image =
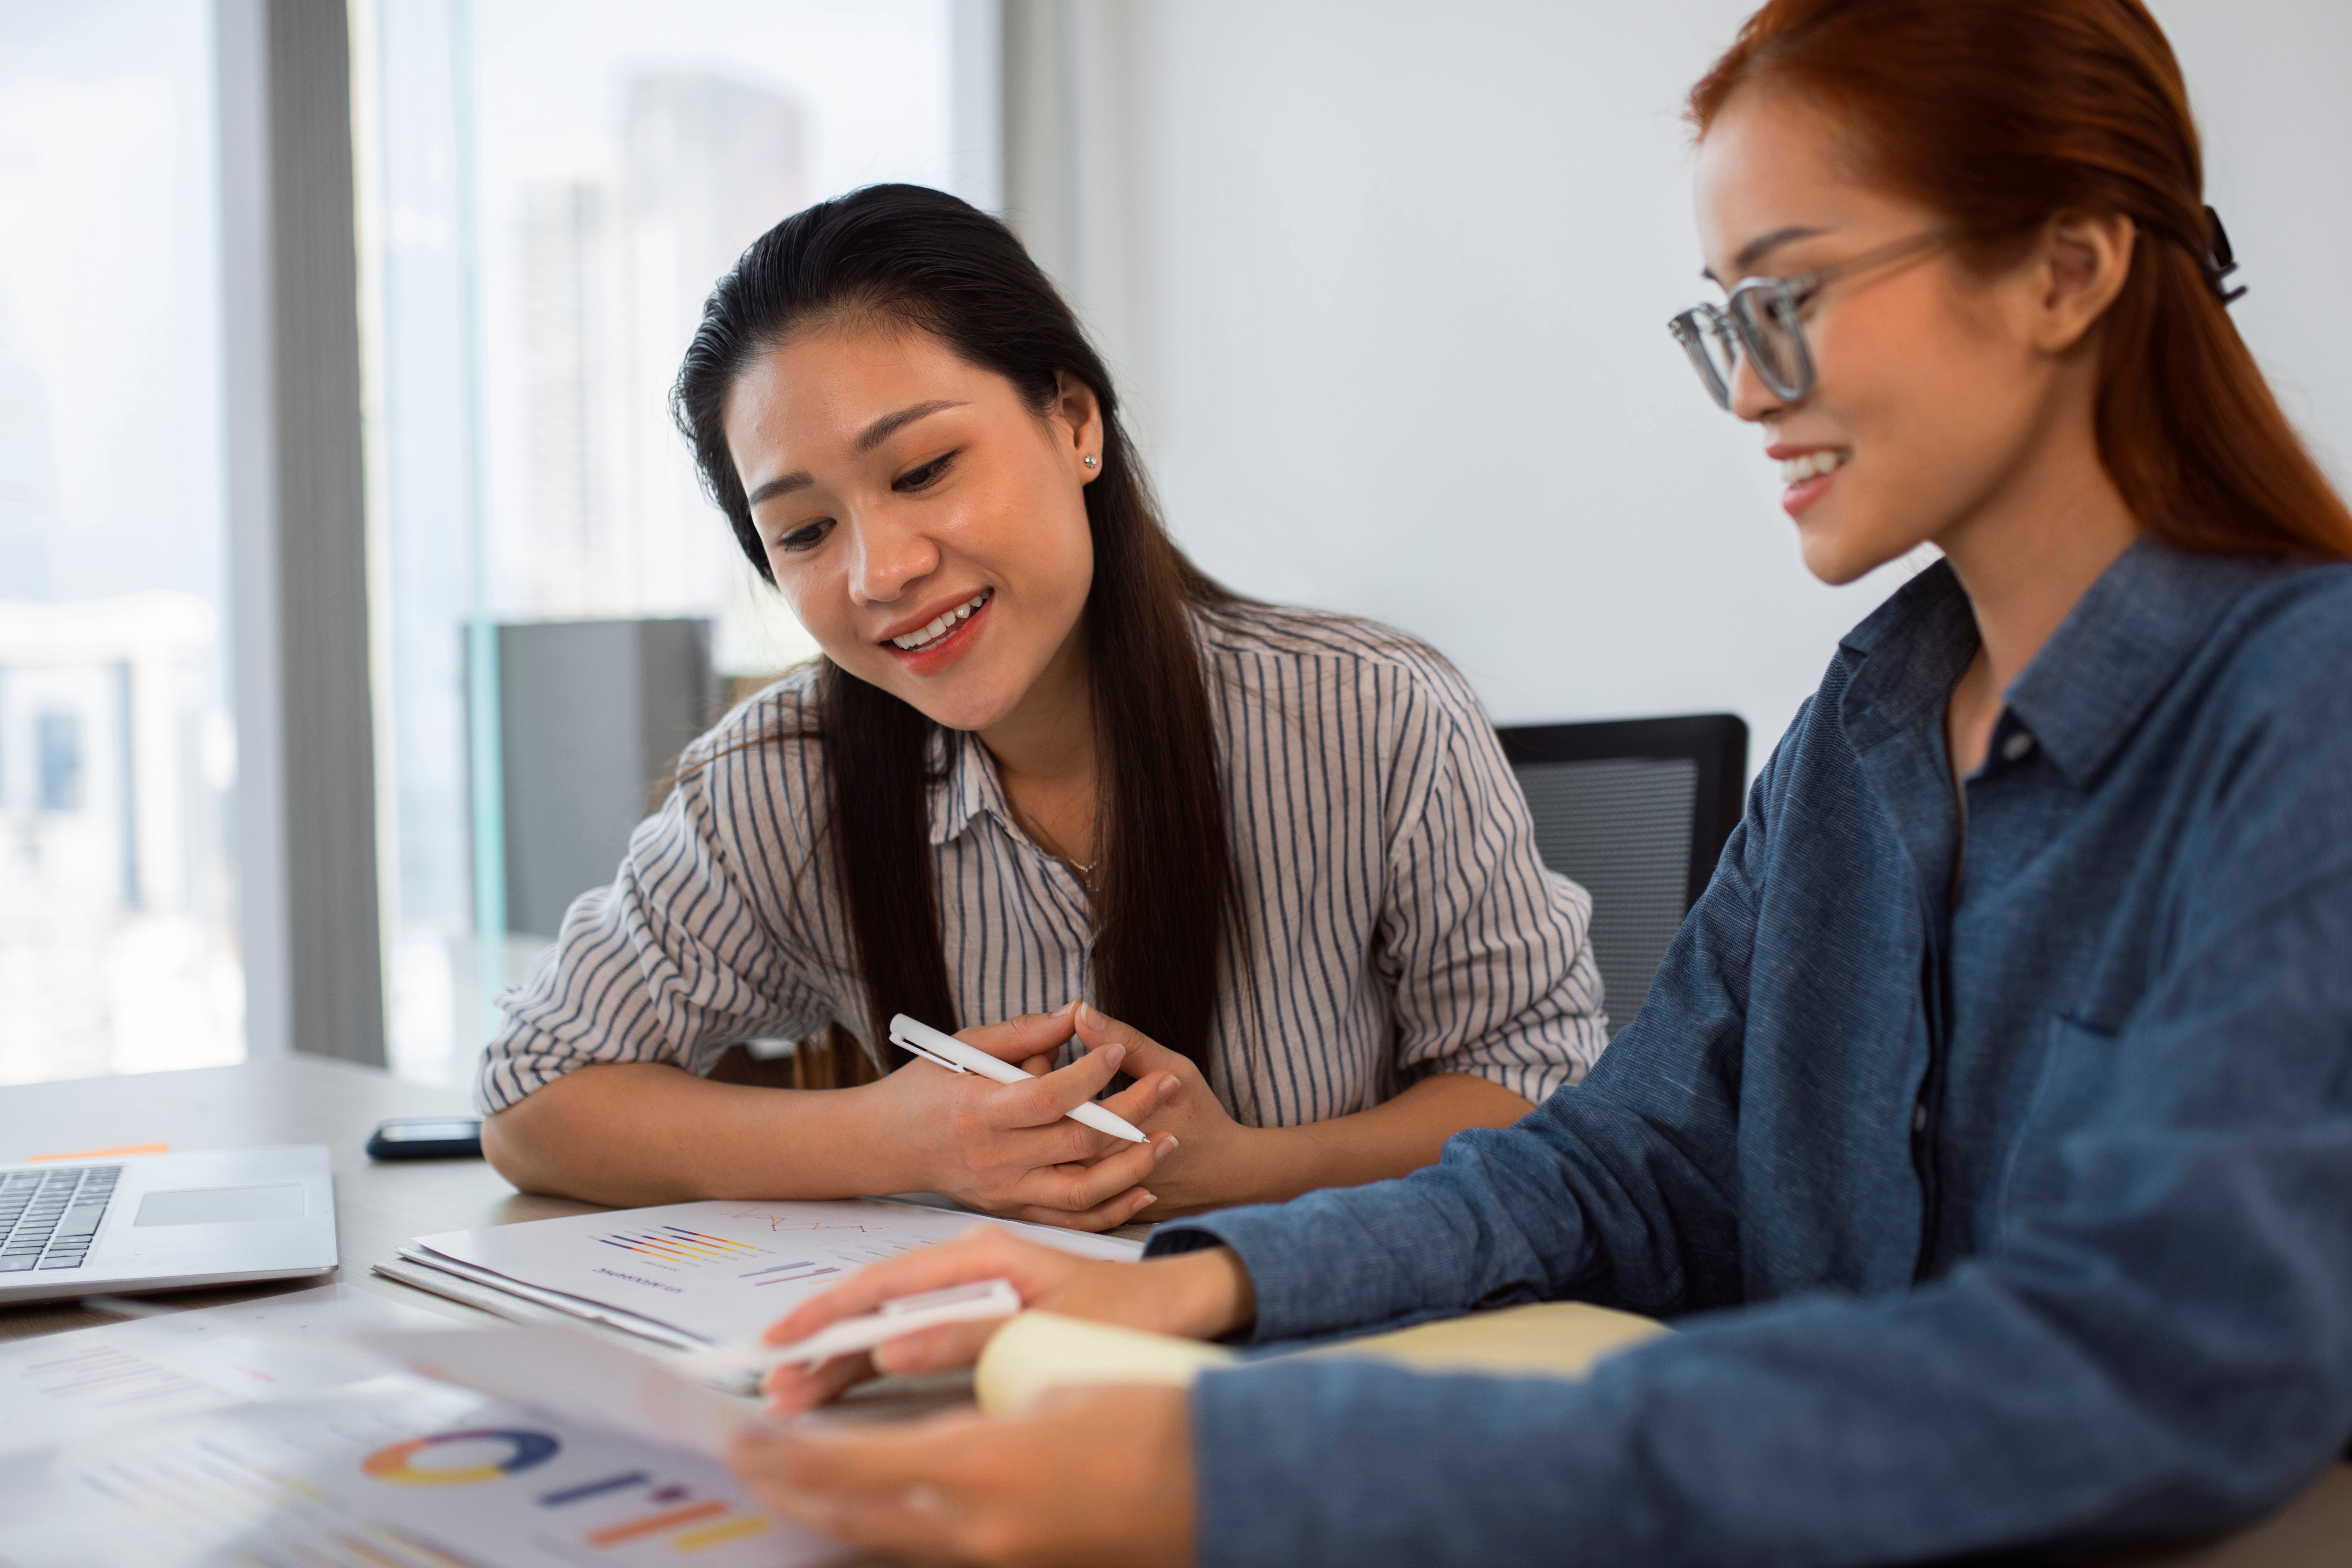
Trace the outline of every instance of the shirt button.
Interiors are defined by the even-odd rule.
[[[1911,1129],[1915,1136],[1925,1131],[1928,1118],[1927,1109],[1924,1102],[1916,1104],[1911,1120]]]
[[[2004,742],[2001,749],[2003,757],[2012,763],[2020,761],[2033,748],[2034,741],[2032,734],[2020,731],[2011,734]]]

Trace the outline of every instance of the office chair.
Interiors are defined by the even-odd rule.
[[[1547,867],[1582,885],[1593,898],[1591,946],[1602,978],[1612,1036],[1638,1012],[1664,952],[1692,903],[1705,889],[1743,805],[1748,731],[1738,716],[1717,714],[1643,720],[1499,728],[1497,733],[1531,807],[1538,852]]]

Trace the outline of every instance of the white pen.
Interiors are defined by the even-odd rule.
[[[974,1072],[999,1083],[1013,1084],[1028,1081],[1029,1075],[1018,1068],[903,1014],[893,1016],[889,1028],[889,1039],[911,1052],[954,1072]],[[1095,1130],[1139,1143],[1150,1142],[1146,1134],[1115,1114],[1092,1102],[1084,1102],[1065,1114]]]
[[[887,1341],[945,1324],[1007,1318],[1022,1310],[1023,1303],[1013,1286],[1004,1279],[994,1279],[882,1301],[875,1313],[841,1320],[791,1345],[724,1347],[671,1359],[661,1363],[669,1371],[702,1383],[754,1384],[774,1367],[798,1363],[820,1365],[830,1359],[874,1348]]]

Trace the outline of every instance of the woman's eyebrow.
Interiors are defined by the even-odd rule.
[[[854,443],[854,449],[860,454],[869,453],[898,430],[940,411],[965,405],[958,401],[931,400],[881,416],[867,426]],[[747,496],[747,506],[755,507],[766,500],[806,488],[814,483],[813,476],[804,468],[783,475],[762,484]]]
[[[755,508],[765,500],[811,486],[814,482],[813,477],[807,470],[798,470],[767,481],[751,492],[747,498],[746,506]]]
[[[1788,226],[1752,239],[1735,255],[1734,259],[1735,272],[1744,277],[1769,253],[1783,245],[1829,232],[1817,226]],[[1711,268],[1703,268],[1701,278],[1721,284],[1723,280],[1716,278]]]
[[[945,400],[933,400],[912,405],[881,416],[872,422],[857,438],[854,448],[860,454],[869,453],[899,429],[940,411],[963,405],[960,403]]]

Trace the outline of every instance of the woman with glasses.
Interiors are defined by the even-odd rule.
[[[2352,1413],[2352,518],[2287,425],[2229,316],[2231,254],[2209,208],[2179,67],[2139,0],[1773,0],[1694,90],[1699,232],[1727,298],[1674,323],[1716,403],[1759,429],[1808,567],[1842,584],[1930,542],[1943,553],[1851,634],[1754,786],[1748,813],[1637,1015],[1591,1074],[1513,1129],[1457,1135],[1439,1165],[1404,1179],[1160,1227],[1142,1265],[1085,1263],[983,1237],[877,1267],[776,1326],[781,1340],[905,1291],[1002,1274],[1034,1305],[1177,1333],[1272,1344],[1530,1300],[1580,1300],[1671,1319],[1677,1331],[1615,1354],[1581,1383],[1425,1374],[1347,1359],[1284,1360],[1204,1373],[1188,1389],[1096,1387],[1025,1415],[817,1438],[778,1428],[744,1440],[735,1462],[767,1499],[860,1542],[1014,1561],[1140,1563],[1888,1563],[2053,1545],[2084,1549],[2224,1529],[2281,1505],[2345,1450]],[[968,1359],[985,1329],[967,1325],[883,1347],[880,1366],[911,1372]],[[864,1359],[778,1379],[781,1403],[803,1407],[873,1370]]]

